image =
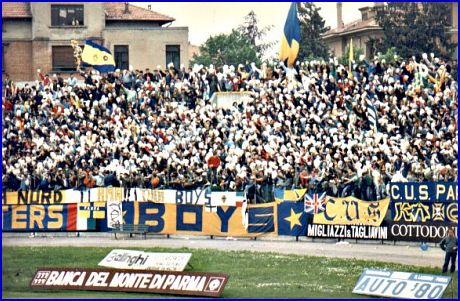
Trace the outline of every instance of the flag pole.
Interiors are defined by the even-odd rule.
[[[349,69],[351,75],[352,72],[352,63],[354,55],[353,52],[353,45],[352,38],[350,39],[349,52]]]

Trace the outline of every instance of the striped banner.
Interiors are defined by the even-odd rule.
[[[377,113],[376,109],[374,105],[370,99],[367,99],[367,112],[368,118],[371,128],[372,129],[376,131],[377,131]]]

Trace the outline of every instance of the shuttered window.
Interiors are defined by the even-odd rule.
[[[52,49],[52,60],[53,70],[58,71],[75,71],[76,69],[75,60],[73,54],[73,48],[70,46],[53,46]]]

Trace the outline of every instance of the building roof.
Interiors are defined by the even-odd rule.
[[[369,30],[381,29],[381,27],[379,26],[374,18],[371,18],[367,20],[357,20],[350,23],[345,24],[343,28],[335,28],[330,30],[323,35],[323,38],[329,38],[337,36],[341,36],[362,31]]]
[[[142,8],[128,3],[128,12],[126,13],[125,3],[121,2],[113,2],[111,3],[104,3],[106,19],[110,21],[151,21],[158,22],[162,24],[174,21],[176,20],[173,18],[148,9]],[[32,18],[30,7],[30,2],[2,2],[2,18]]]
[[[151,10],[140,7],[130,4],[128,4],[128,13],[125,13],[125,3],[121,2],[114,2],[110,3],[105,3],[106,20],[117,21],[154,21],[164,23],[175,21],[175,19],[171,17],[167,16]]]
[[[2,18],[31,18],[32,16],[30,9],[30,3],[28,2],[2,2]]]

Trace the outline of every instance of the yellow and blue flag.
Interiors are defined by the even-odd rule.
[[[307,214],[304,210],[302,202],[289,201],[285,201],[277,205],[277,212],[278,234],[279,235],[305,236],[306,234],[308,221]]]
[[[307,190],[305,189],[286,190],[277,188],[274,192],[274,196],[276,203],[280,203],[284,201],[300,201],[304,199],[304,196]]]
[[[280,50],[279,57],[281,61],[287,60],[289,67],[293,66],[298,54],[300,45],[300,24],[297,15],[297,6],[294,1],[291,5],[285,24],[284,29],[283,35],[281,39],[281,45]]]
[[[84,49],[81,56],[82,60],[82,64],[84,67],[91,66],[100,72],[111,72],[115,70],[115,62],[113,57],[110,51],[106,48],[93,42],[92,40],[86,40]]]

